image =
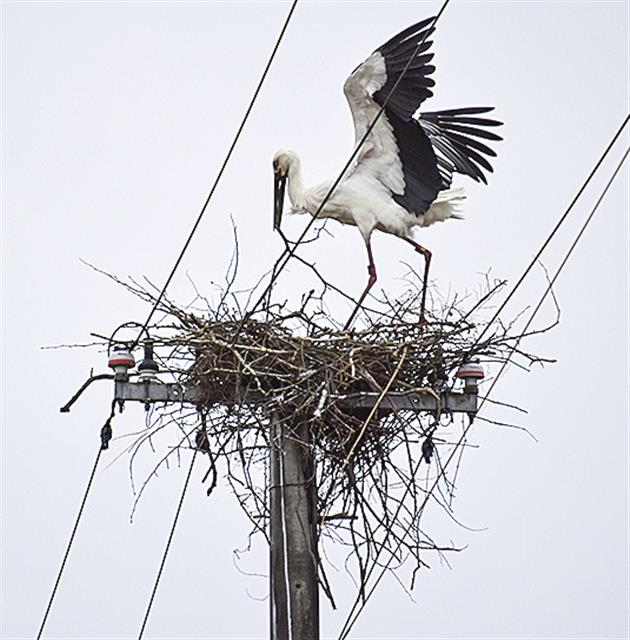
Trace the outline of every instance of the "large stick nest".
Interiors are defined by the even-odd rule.
[[[297,420],[312,423],[312,443],[330,458],[330,464],[341,463],[345,466],[360,467],[364,462],[373,463],[375,455],[383,455],[387,437],[379,420],[371,420],[359,442],[357,438],[367,414],[365,410],[350,408],[350,401],[364,392],[405,394],[426,393],[456,384],[455,373],[464,360],[485,355],[496,348],[492,339],[475,344],[475,326],[466,322],[437,322],[420,325],[416,316],[411,322],[401,319],[373,325],[359,332],[348,332],[310,326],[307,335],[297,335],[280,320],[213,321],[187,318],[197,328],[184,335],[182,341],[195,351],[194,362],[186,373],[186,382],[202,390],[203,406],[238,406],[244,402],[269,420],[274,413],[289,425]],[[385,402],[378,410],[378,418],[387,415],[391,411]],[[353,455],[348,459],[350,448]]]
[[[256,531],[268,536],[269,448],[283,445],[270,437],[272,419],[288,438],[298,439],[314,460],[318,534],[351,545],[350,563],[361,594],[376,567],[396,568],[412,557],[414,571],[426,564],[423,552],[453,550],[437,545],[419,524],[428,501],[435,502],[451,516],[457,468],[467,440],[469,417],[459,422],[445,410],[428,413],[394,410],[384,399],[375,410],[351,408],[348,400],[367,391],[385,399],[385,394],[429,393],[439,397],[443,391],[461,389],[455,374],[461,364],[475,358],[490,366],[516,360],[521,368],[543,360],[516,348],[522,335],[498,321],[488,328],[483,320],[504,282],[487,283],[483,294],[438,303],[424,325],[418,324],[419,290],[411,288],[400,300],[381,300],[381,311],[365,312],[362,328],[352,332],[338,329],[326,311],[323,297],[306,296],[297,310],[287,311],[286,305],[267,304],[253,316],[244,312],[223,293],[217,304],[199,296],[186,310],[165,299],[158,305],[164,317],[149,329],[158,354],[169,354],[160,364],[183,386],[193,385],[202,391],[198,407],[167,406],[154,409],[152,421],[132,446],[131,466],[136,453],[161,430],[175,424],[181,434],[178,445],[163,456],[155,467],[156,472],[181,446],[197,447],[201,437],[210,461],[209,494],[222,476],[228,481]],[[155,294],[134,282],[124,286],[151,303]],[[333,600],[321,562],[322,587]]]

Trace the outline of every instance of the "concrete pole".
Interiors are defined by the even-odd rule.
[[[286,433],[286,427],[273,420],[272,430],[270,507],[271,511],[271,586],[272,640],[319,640],[319,595],[318,574],[316,489],[313,458],[310,447],[310,435],[307,424],[303,422],[298,423],[292,433]],[[273,479],[280,479],[280,486]],[[283,635],[288,628],[289,635]]]
[[[270,640],[289,640],[288,595],[286,580],[285,542],[283,522],[282,474],[281,461],[283,443],[281,429],[278,423],[276,414],[272,419],[269,455],[270,465],[270,487],[269,492],[270,514]]]

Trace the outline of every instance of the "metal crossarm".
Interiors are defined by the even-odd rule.
[[[414,411],[418,412],[443,410],[449,412],[476,413],[478,404],[478,395],[473,392],[459,392],[445,391],[440,393],[428,388],[406,393],[387,393],[380,403],[380,410]],[[136,401],[146,403],[190,403],[195,404],[206,403],[210,404],[200,388],[192,385],[186,386],[176,383],[162,383],[153,380],[149,381],[131,382],[127,380],[115,380],[115,401]],[[350,409],[371,409],[379,398],[379,393],[365,392],[339,397],[339,407]],[[240,397],[240,402],[244,404],[257,404],[263,399],[258,392],[243,392]]]

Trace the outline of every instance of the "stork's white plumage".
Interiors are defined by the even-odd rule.
[[[398,236],[411,244],[425,259],[424,284],[422,303],[423,314],[431,253],[412,239],[412,228],[459,217],[458,205],[465,197],[464,189],[451,187],[453,173],[462,173],[477,181],[487,182],[482,169],[493,171],[485,156],[496,156],[495,152],[478,139],[498,141],[502,138],[485,128],[502,124],[479,115],[492,111],[492,107],[473,107],[415,114],[422,102],[432,95],[433,54],[427,52],[433,42],[426,39],[433,31],[434,18],[429,18],[407,28],[380,47],[350,74],[343,86],[354,121],[356,144],[361,141],[384,103],[386,107],[348,170],[329,199],[322,205],[334,181],[329,181],[307,188],[302,181],[300,161],[295,152],[283,150],[276,153],[273,160],[276,183],[274,229],[280,225],[286,181],[293,212],[303,212],[357,226],[366,244],[369,260],[369,279],[368,284],[346,326],[350,324],[377,277],[370,244],[371,234],[375,229]]]

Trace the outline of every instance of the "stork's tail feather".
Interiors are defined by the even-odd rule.
[[[440,191],[437,195],[433,203],[434,204],[439,203],[450,202],[455,203],[460,202],[466,199],[466,194],[464,188],[459,187],[457,188],[452,188]]]
[[[459,212],[459,206],[462,201],[466,199],[466,194],[464,189],[460,187],[440,191],[428,210],[422,215],[417,217],[420,219],[419,226],[428,226],[436,222],[440,222],[450,218],[459,219],[463,219],[463,217]]]

